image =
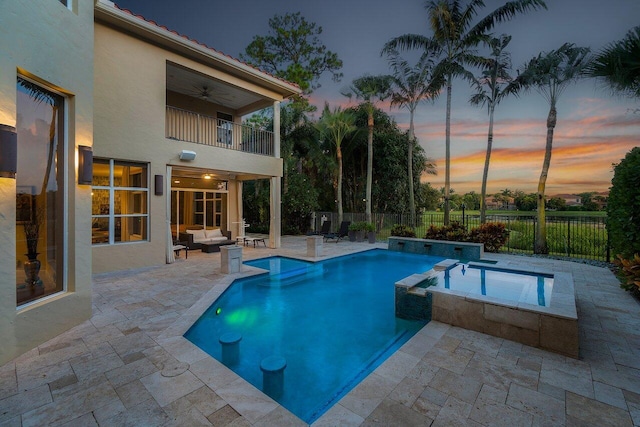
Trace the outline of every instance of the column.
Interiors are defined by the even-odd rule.
[[[281,177],[272,177],[270,181],[270,221],[269,244],[269,248],[279,248],[281,245]]]

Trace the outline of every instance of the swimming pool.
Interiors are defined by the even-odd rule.
[[[315,263],[279,257],[244,262],[249,265],[269,269],[269,273],[235,281],[186,333],[185,337],[218,360],[223,360],[219,337],[229,333],[239,334],[242,338],[239,344],[239,362],[228,367],[260,390],[263,384],[261,361],[270,356],[281,356],[286,360],[283,394],[274,399],[308,424],[313,422],[424,326],[425,321],[412,321],[396,318],[394,314],[394,282],[410,274],[427,271],[444,258],[411,254],[401,254],[384,250],[373,250]]]

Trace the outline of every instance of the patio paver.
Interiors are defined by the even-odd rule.
[[[182,337],[185,331],[237,275],[220,274],[220,255],[194,252],[186,259],[180,256],[173,265],[94,275],[93,318],[0,367],[0,425],[14,426],[58,424],[90,426],[153,425],[162,426],[208,425],[219,426],[299,426],[305,423]],[[467,425],[547,425],[640,426],[640,303],[621,289],[610,270],[574,262],[498,254],[485,255],[513,268],[570,272],[574,276],[580,335],[580,359],[573,359],[514,342],[436,322],[429,323],[389,359],[316,421],[313,426],[425,425],[430,426]],[[306,259],[306,237],[282,237],[282,249],[243,247],[244,259],[284,254]],[[387,245],[349,242],[323,244],[323,258]],[[252,270],[245,266],[243,274]]]

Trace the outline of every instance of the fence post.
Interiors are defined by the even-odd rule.
[[[569,218],[567,218],[567,256],[570,256],[571,251],[570,246],[570,229],[571,219]]]

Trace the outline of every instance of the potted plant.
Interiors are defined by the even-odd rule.
[[[368,241],[368,242],[372,244],[376,242],[375,224],[369,222],[365,222],[365,231],[367,235]]]
[[[353,223],[349,224],[348,231],[348,237],[350,242],[355,242],[356,240],[356,234],[358,226],[357,224],[359,224],[356,222],[351,222]]]
[[[24,255],[28,257],[24,264],[24,269],[26,277],[25,282],[31,286],[42,285],[42,281],[39,277],[39,273],[41,266],[41,262],[36,258],[39,254],[37,250],[40,230],[44,219],[44,212],[39,208],[33,209],[32,217],[23,223],[23,227],[27,249],[27,253]]]
[[[361,221],[357,222],[353,222],[349,227],[349,232],[353,231],[355,235],[355,241],[359,242],[363,242],[364,240],[366,229],[366,224],[368,223]]]

